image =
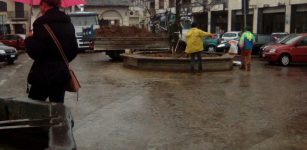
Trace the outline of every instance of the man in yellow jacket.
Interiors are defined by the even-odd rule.
[[[190,69],[193,73],[194,71],[195,57],[197,57],[198,67],[198,72],[202,72],[202,58],[201,54],[204,49],[203,44],[203,40],[205,36],[212,36],[212,34],[207,32],[205,32],[197,28],[197,23],[193,22],[191,27],[193,27],[187,32],[186,37],[186,41],[187,45],[185,51],[188,54],[190,54],[190,61],[191,61],[190,65]]]

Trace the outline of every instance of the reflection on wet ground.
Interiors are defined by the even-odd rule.
[[[151,150],[307,150],[307,65],[293,65],[289,67],[272,66],[256,59],[252,62],[252,72],[244,72],[235,67],[233,71],[225,72],[207,72],[200,74],[143,71],[124,68],[120,62],[110,62],[106,56],[100,53],[94,54],[80,54],[77,60],[72,65],[82,85],[79,99],[76,103],[76,95],[67,93],[65,104],[71,108],[75,121],[74,133],[78,149],[127,150],[125,149],[142,150],[146,149]],[[0,95],[8,95],[11,91],[0,89]],[[14,81],[6,81],[7,84]]]
[[[299,150],[307,149],[307,107],[307,66],[292,66],[287,68],[283,67],[266,65],[266,63],[258,60],[254,61],[251,72],[243,72],[237,68],[229,72],[213,72],[198,74],[142,71],[123,68],[120,63],[114,64],[104,60],[91,64],[94,70],[82,70],[92,77],[83,80],[85,93],[91,93],[93,98],[85,97],[88,95],[81,96],[84,101],[80,100],[79,104],[71,104],[77,120],[75,133],[78,146],[82,149],[118,149],[183,150],[191,149],[196,150]],[[84,61],[87,56],[82,56],[79,61]]]

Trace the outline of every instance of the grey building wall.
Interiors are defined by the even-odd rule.
[[[259,33],[280,32],[307,32],[307,18],[303,16],[307,16],[307,0],[250,0],[249,8],[250,12],[249,16],[248,23],[253,29],[253,33]],[[194,4],[200,0],[191,0],[191,9],[193,14],[196,14],[202,12],[206,13],[208,16],[203,19],[208,19],[207,24],[207,30],[216,32],[217,29],[221,29],[226,31],[230,31],[236,29],[242,28],[242,23],[241,0],[229,0],[225,1],[227,5],[219,4],[212,5],[205,7],[198,5]],[[169,0],[165,0],[164,7],[163,9],[159,9],[159,0],[155,0],[156,4],[156,11],[162,13],[166,10],[172,10],[174,13],[174,8],[168,8]],[[222,17],[223,19],[227,18],[227,25],[226,30],[224,23],[218,17]],[[208,4],[210,4],[215,0],[208,0]],[[223,14],[226,10],[227,15]],[[222,24],[218,27],[217,24]],[[273,19],[267,19],[269,18],[275,18]],[[240,27],[237,26],[240,25]]]
[[[24,32],[24,34],[28,32],[29,32],[30,27],[31,23],[30,24],[31,17],[29,11],[30,13],[30,7],[31,6],[27,5],[20,4],[21,8],[23,8],[22,12],[16,18],[16,13],[15,2],[11,0],[0,0],[0,3],[1,1],[2,5],[6,5],[6,11],[0,11],[0,24],[6,24],[10,27],[11,33],[20,32]],[[22,29],[24,31],[19,31]]]

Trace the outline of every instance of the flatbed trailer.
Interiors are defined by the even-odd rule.
[[[167,37],[95,37],[94,42],[94,50],[105,51],[107,55],[111,57],[113,59],[120,59],[120,54],[124,53],[126,49],[132,51],[130,52],[139,51],[144,51],[161,50],[165,50],[169,49],[169,41]]]

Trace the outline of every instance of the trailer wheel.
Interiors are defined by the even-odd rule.
[[[110,51],[106,52],[106,56],[107,54],[112,60],[116,60],[117,61],[122,60],[122,57],[119,55],[125,52],[124,50],[115,50],[117,51],[113,50],[115,51]]]

